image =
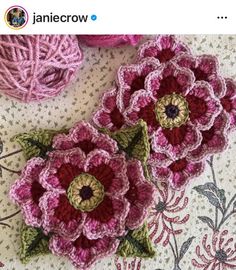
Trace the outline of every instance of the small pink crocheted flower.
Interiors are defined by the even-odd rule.
[[[70,149],[76,147],[80,148],[86,155],[95,149],[102,149],[110,153],[114,153],[118,151],[117,143],[108,136],[104,134],[99,133],[96,129],[89,124],[84,121],[82,121],[78,123],[72,128],[71,128],[68,135],[64,134],[60,134],[55,136],[53,140],[53,147],[54,149],[63,150]]]
[[[39,175],[43,168],[45,164],[44,160],[40,158],[34,158],[27,162],[26,166],[22,172],[21,176],[12,186],[10,192],[10,196],[13,201],[21,207],[22,213],[24,217],[26,224],[31,226],[40,227],[42,223],[42,212],[38,205],[40,199],[46,190],[44,189],[39,182]]]
[[[230,127],[229,127],[231,131],[235,129],[236,127],[236,82],[231,79],[227,78],[226,80],[225,78],[226,86],[226,91],[225,95],[221,98],[221,103],[225,112],[226,112],[230,119]]]
[[[204,171],[204,166],[205,162],[201,161],[197,162],[194,162],[190,161],[185,158],[174,161],[167,167],[162,167],[152,166],[152,176],[159,181],[165,181],[170,183],[173,188],[178,189],[182,189],[189,181],[189,180],[198,176]]]
[[[176,56],[175,62],[182,67],[189,68],[194,74],[196,81],[206,81],[211,84],[212,87],[215,95],[220,98],[220,97],[224,96],[226,89],[225,82],[224,78],[220,75],[218,59],[215,56],[209,55],[194,56],[190,54],[182,54],[177,57]]]
[[[72,241],[62,237],[58,236],[53,236],[50,240],[49,247],[53,254],[60,256],[65,256],[69,258],[73,262],[74,266],[82,270],[88,269],[93,263],[99,259],[111,254],[115,253],[117,249],[119,244],[119,240],[118,239],[105,236],[102,238],[91,240],[87,238],[82,233],[76,240]]]
[[[172,35],[161,35],[156,37],[156,39],[152,40],[149,41],[140,46],[139,50],[138,51],[138,59],[140,60],[147,57],[154,57],[158,59],[161,63],[167,62],[172,59],[177,55],[183,52],[189,52],[190,54],[190,50],[187,45],[186,45],[177,39]]]
[[[221,107],[219,101],[215,96],[209,84],[205,82],[194,82],[193,73],[188,69],[180,68],[172,63],[160,66],[157,70],[153,71],[148,77],[146,83],[147,90],[141,90],[134,93],[130,101],[130,105],[124,113],[124,117],[129,125],[133,125],[141,118],[147,123],[151,141],[152,150],[157,153],[164,153],[173,160],[179,159],[184,157],[191,151],[200,145],[202,138],[200,131],[209,129],[212,125],[216,117],[220,112]]]

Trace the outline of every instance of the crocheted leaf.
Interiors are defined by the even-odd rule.
[[[20,258],[23,263],[27,263],[32,257],[50,253],[48,246],[49,237],[43,234],[42,230],[28,226],[25,225],[22,230],[21,233],[21,251]]]
[[[21,146],[23,150],[25,157],[27,160],[32,158],[33,157],[38,157],[38,156],[43,158],[45,157],[47,152],[53,149],[51,147],[53,137],[58,133],[60,133],[58,131],[46,130],[42,130],[40,131],[33,131],[29,133],[23,133],[15,136],[13,139],[18,142]]]
[[[118,248],[117,254],[123,257],[134,257],[147,258],[151,258],[155,256],[155,252],[152,246],[152,244],[150,239],[148,233],[147,225],[145,223],[143,226],[138,229],[131,231],[129,231],[127,235],[121,238],[121,242]]]
[[[132,157],[136,158],[145,163],[146,162],[149,155],[150,149],[148,133],[147,128],[147,123],[142,120],[140,120],[137,124],[131,127],[122,129],[118,131],[111,133],[111,137],[118,142],[118,145],[120,149],[124,151],[131,157]]]

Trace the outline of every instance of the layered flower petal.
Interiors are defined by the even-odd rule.
[[[121,111],[128,107],[132,94],[136,92],[137,91],[145,89],[145,80],[148,74],[155,70],[159,67],[160,64],[158,60],[154,58],[147,58],[142,61],[138,63],[126,66],[121,66],[118,71],[117,74],[118,88],[119,86],[118,97],[118,105]]]
[[[115,141],[108,136],[104,134],[99,133],[96,129],[89,124],[83,121],[78,123],[72,128],[71,128],[68,135],[64,134],[60,134],[55,136],[53,140],[53,148],[59,150],[65,150],[77,147],[81,149],[86,155],[95,149],[102,149],[110,153],[115,153],[118,149]],[[106,100],[106,106],[112,110],[112,100]]]
[[[152,173],[156,180],[157,181],[165,181],[170,183],[173,188],[178,189],[182,189],[189,181],[189,180],[198,176],[203,172],[205,163],[204,161],[196,162],[189,161],[185,158],[172,162],[168,167],[163,167],[153,166],[152,169]]]
[[[93,121],[96,125],[97,126],[101,128],[106,128],[113,131],[116,130],[120,129],[125,123],[124,118],[117,104],[117,89],[115,88],[105,92],[102,96],[101,101],[101,107],[94,113],[93,117]]]
[[[140,162],[136,160],[131,160],[128,164],[127,169],[127,173],[130,184],[130,187],[128,191],[125,196],[130,204],[130,208],[129,213],[127,217],[126,226],[130,229],[134,230],[142,225],[148,213],[148,210],[151,205],[153,201],[154,193],[154,189],[153,185],[144,178],[142,166]]]
[[[118,247],[120,241],[115,238],[111,238],[106,236],[95,240],[91,240],[87,238],[83,234],[74,241],[70,241],[66,239],[59,236],[53,236],[50,240],[49,247],[53,254],[60,256],[62,255],[68,257],[72,262],[75,266],[82,270],[88,269],[95,261],[111,254],[114,254]]]
[[[43,228],[46,233],[53,232],[57,234],[72,240],[76,239],[81,234],[85,219],[86,215],[85,215],[73,207],[70,203],[66,195],[64,194],[57,194],[54,192],[50,191],[45,193],[40,202],[40,207],[43,213],[43,225],[42,223]]]
[[[141,45],[138,51],[138,56],[139,60],[148,57],[154,57],[158,59],[161,63],[166,62],[172,59],[177,55],[180,53],[185,52],[190,52],[190,49],[185,44],[178,40],[172,35],[159,35],[155,40],[151,40]]]
[[[231,79],[227,78],[228,79],[225,79],[227,89],[225,94],[220,100],[224,110],[228,115],[230,119],[230,128],[229,126],[230,131],[234,130],[236,127],[236,82]]]
[[[20,178],[14,183],[10,190],[10,195],[11,199],[21,207],[22,211],[26,224],[31,226],[40,227],[42,222],[41,218],[42,214],[41,210],[38,205],[40,198],[44,195],[45,190],[39,182],[39,176],[45,164],[44,160],[40,158],[33,158],[27,162],[26,166],[23,171]]]
[[[226,149],[228,142],[228,136],[229,120],[225,112],[222,112],[215,120],[215,121],[212,127],[208,130],[202,131],[202,141],[198,148],[197,148],[189,153],[188,156],[189,159],[195,161],[199,161],[208,156],[214,154],[224,151]]]
[[[182,67],[188,68],[192,70],[195,76],[197,82],[198,81],[205,81],[209,83],[211,85],[216,96],[220,98],[225,95],[226,88],[224,78],[220,75],[219,70],[219,64],[218,60],[215,56],[209,55],[194,56],[190,54],[182,54],[177,57],[176,57],[174,61],[179,65]]]
[[[130,205],[126,199],[121,197],[113,197],[105,196],[101,204],[95,209],[87,214],[87,217],[83,228],[83,232],[86,237],[90,239],[94,239],[101,238],[105,236],[110,236],[114,237],[123,235],[125,232],[125,224],[129,209]]]

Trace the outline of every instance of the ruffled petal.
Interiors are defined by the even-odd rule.
[[[152,142],[151,140],[152,147],[155,152],[158,152],[168,154],[171,158],[173,160],[179,159],[185,156],[190,151],[197,148],[200,144],[202,139],[202,136],[200,131],[194,127],[190,125],[185,125],[178,128],[168,129],[163,129],[159,128],[153,135]]]
[[[148,57],[154,57],[158,59],[161,63],[166,62],[172,59],[177,55],[180,53],[185,52],[190,52],[190,50],[188,46],[175,38],[173,35],[159,35],[155,40],[151,40],[141,45],[138,51],[138,55],[139,59],[142,59]]]
[[[187,100],[190,113],[189,117],[192,124],[198,128],[198,129],[203,130],[209,129],[213,124],[215,119],[221,111],[221,107],[220,102],[217,98],[215,98],[214,94],[209,84],[203,81],[200,81],[195,83],[192,89],[191,89],[186,97],[186,101]]]
[[[87,217],[84,225],[83,230],[84,235],[90,239],[94,239],[101,238],[105,236],[110,236],[114,237],[123,235],[125,231],[125,220],[128,214],[129,209],[129,205],[128,201],[124,198],[112,198],[105,196],[102,203],[95,209],[87,214]]]
[[[89,240],[83,235],[82,235],[73,242],[59,236],[53,236],[50,240],[49,247],[53,254],[60,256],[63,255],[68,257],[72,262],[75,266],[82,270],[86,270],[99,259],[115,253],[117,249],[120,241],[115,238],[105,237],[99,239],[93,240]]]
[[[86,215],[77,210],[70,204],[68,199],[65,194],[56,194],[50,191],[45,193],[43,197],[41,198],[40,203],[40,207],[43,213],[43,225],[42,223],[43,228],[46,233],[53,232],[68,239],[74,240],[81,234],[83,226],[84,226],[84,222]]]
[[[120,67],[117,73],[117,77],[118,85],[119,89],[117,98],[118,104],[119,109],[122,111],[129,106],[130,101],[131,97],[136,91],[145,89],[145,80],[148,74],[157,69],[159,65],[160,65],[158,60],[154,58],[147,58],[142,61],[135,64]]]
[[[189,153],[188,156],[189,159],[195,161],[199,161],[208,156],[214,154],[224,151],[226,149],[228,142],[228,132],[227,132],[229,125],[229,119],[226,113],[222,112],[215,120],[214,124],[213,125],[209,130],[203,131],[202,132],[202,136],[203,138],[201,143],[198,148],[197,148]]]

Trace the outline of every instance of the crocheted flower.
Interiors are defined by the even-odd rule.
[[[150,230],[150,235],[151,239],[153,239],[155,244],[162,243],[164,247],[169,243],[170,235],[174,234],[178,234],[182,233],[182,229],[175,229],[172,227],[176,224],[180,225],[186,223],[189,218],[189,214],[184,215],[184,217],[179,216],[177,213],[185,209],[188,203],[188,197],[184,197],[184,191],[178,192],[174,191],[172,188],[168,187],[168,184],[164,182],[160,182],[156,187],[158,191],[155,197],[155,205],[151,209],[149,217],[148,226]]]
[[[77,148],[70,150],[51,152],[46,166],[43,170],[40,176],[40,181],[43,187],[49,191],[41,198],[40,205],[44,215],[43,227],[46,232],[55,232],[63,236],[74,240],[83,232],[88,238],[93,239],[100,238],[106,236],[116,236],[124,234],[125,230],[125,223],[129,208],[129,202],[123,197],[129,188],[129,182],[126,173],[126,161],[124,156],[119,154],[112,156],[109,153],[102,150],[94,150],[85,158],[82,151]]]
[[[101,99],[101,108],[94,113],[93,117],[93,121],[98,127],[102,128],[106,128],[112,131],[117,130],[119,130],[125,124],[123,115],[117,105],[117,89],[115,88],[105,92],[104,93]]]
[[[152,166],[152,176],[159,181],[165,181],[169,182],[172,186],[173,188],[178,189],[183,188],[189,181],[189,180],[198,176],[203,172],[204,168],[204,163],[203,161],[195,162],[190,161],[185,158],[174,161],[167,167],[164,167]]]
[[[48,150],[43,149],[46,154],[46,159],[38,158],[32,158],[27,164],[20,179],[14,184],[11,190],[11,196],[21,207],[28,225],[38,227],[51,238],[50,245],[52,252],[59,255],[63,254],[69,257],[76,266],[86,269],[97,259],[116,251],[120,242],[119,237],[125,237],[129,230],[141,229],[153,200],[154,187],[144,178],[142,165],[140,161],[134,158],[127,160],[125,153],[119,152],[116,142],[107,135],[101,134],[86,122],[79,122],[66,134],[56,135],[53,140],[53,145],[43,145],[43,139],[46,135],[42,133],[34,134],[33,147],[48,147]],[[23,137],[29,141],[31,135]],[[28,143],[26,151],[30,151]],[[40,150],[33,153],[41,153]]]
[[[124,113],[124,117],[129,125],[133,125],[141,118],[148,124],[148,128],[151,139],[152,150],[157,153],[164,153],[173,160],[179,159],[184,157],[191,151],[200,145],[202,138],[200,130],[207,130],[212,126],[216,117],[220,112],[221,107],[219,101],[215,96],[209,84],[205,82],[194,82],[193,74],[189,69],[181,68],[172,63],[168,63],[160,66],[157,70],[153,71],[148,77],[146,83],[146,90],[141,90],[134,93],[130,101],[130,105]]]
[[[26,224],[37,227],[40,227],[42,222],[42,212],[38,205],[40,199],[46,190],[44,189],[39,182],[39,175],[43,168],[45,164],[44,160],[40,158],[34,158],[27,162],[26,166],[22,172],[21,176],[12,186],[10,190],[10,196],[13,201],[20,206],[21,206],[21,210],[25,220]]]
[[[183,43],[175,38],[175,36],[171,35],[161,35],[156,37],[156,39],[152,40],[149,41],[140,46],[139,50],[138,51],[138,59],[140,60],[147,57],[154,57],[158,59],[161,63],[167,62],[172,59],[177,55],[183,52],[190,52],[190,49]]]
[[[189,68],[193,72],[196,79],[196,81],[206,81],[211,84],[212,87],[214,91],[214,93],[217,97],[221,97],[225,94],[226,88],[224,78],[220,75],[219,68],[219,64],[218,60],[215,56],[209,55],[194,56],[190,54],[181,54],[174,60],[176,63],[182,67]]]
[[[78,238],[73,241],[63,238],[59,236],[53,236],[50,240],[49,247],[53,254],[61,256],[65,256],[69,258],[73,262],[74,266],[82,270],[86,270],[97,260],[115,252],[119,244],[119,240],[118,239],[105,236],[102,238],[91,240],[82,234]]]
[[[224,96],[222,97],[221,98],[221,103],[223,107],[224,110],[228,116],[230,120],[230,127],[229,127],[231,131],[235,129],[236,127],[236,82],[231,79],[227,78],[226,80],[225,78],[226,86],[226,92]]]
[[[202,240],[203,251],[201,253],[201,247],[198,245],[196,248],[196,254],[199,259],[193,259],[192,262],[193,266],[199,269],[236,269],[236,255],[235,257],[236,250],[236,246],[235,242],[233,238],[228,238],[228,232],[229,231],[225,230],[221,232],[215,231],[209,244],[207,241],[209,236],[205,234]]]
[[[148,74],[150,73],[159,67],[160,63],[157,59],[153,58],[147,58],[143,60],[142,61],[135,64],[122,66],[120,67],[117,73],[117,81],[118,87],[119,89],[117,102],[119,107],[121,111],[125,109],[129,105],[130,99],[133,93],[139,90],[144,89],[145,89],[145,80]]]
[[[64,134],[60,134],[55,136],[53,139],[53,147],[54,149],[63,150],[70,149],[76,147],[80,148],[86,155],[88,154],[95,149],[102,149],[110,153],[114,153],[118,151],[117,143],[108,136],[104,134],[100,133],[93,127],[89,124],[84,121],[82,121],[78,123],[72,128],[71,128],[68,135]]]

